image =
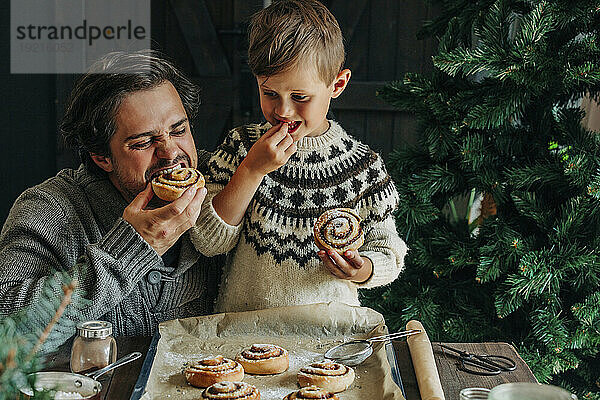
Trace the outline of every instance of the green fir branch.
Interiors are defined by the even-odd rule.
[[[569,190],[569,185],[564,178],[564,172],[562,165],[542,159],[531,165],[526,165],[519,168],[511,168],[506,171],[508,180],[515,189],[534,192],[551,189],[558,194],[562,192],[566,194]]]
[[[43,366],[40,356],[44,353],[54,349],[75,333],[75,323],[81,319],[81,309],[90,302],[82,298],[82,293],[75,291],[76,280],[66,272],[54,271],[45,281],[39,299],[14,314],[0,318],[0,388],[0,400],[16,398],[21,388],[27,384],[29,374],[40,370]],[[49,393],[36,394],[36,398],[49,398]]]
[[[540,42],[544,40],[550,32],[554,30],[556,25],[555,20],[555,14],[552,13],[547,1],[539,1],[532,10],[521,18],[520,21],[521,28],[518,32],[514,40],[516,47],[525,51],[522,55],[524,59],[528,58],[527,53],[532,49]]]
[[[480,49],[471,50],[471,49],[460,47],[445,53],[441,53],[433,58],[434,66],[444,72],[452,76],[462,74],[467,76],[476,74],[488,70],[491,64],[486,63],[482,63],[483,54]]]
[[[540,230],[549,230],[554,224],[554,217],[553,210],[548,209],[546,202],[534,192],[520,191],[515,191],[512,196],[513,203],[517,211],[521,217],[528,219]]]
[[[570,333],[566,325],[566,321],[561,317],[560,312],[557,315],[554,310],[542,309],[534,310],[531,317],[532,325],[532,329],[531,333],[538,342],[548,347],[550,351],[558,353],[562,352],[568,345]]]
[[[565,85],[572,86],[582,84],[595,85],[600,83],[600,71],[598,68],[598,64],[590,61],[586,61],[581,65],[573,67],[566,71],[565,78]]]
[[[415,193],[422,197],[430,198],[443,193],[450,193],[459,189],[464,181],[464,178],[456,171],[452,171],[446,167],[438,165],[435,165],[424,171],[419,175],[413,175],[411,178],[412,184],[415,189]]]
[[[500,286],[496,296],[495,306],[498,314],[501,318],[505,317],[519,309],[525,302],[543,297],[542,295],[555,293],[560,290],[560,284],[562,276],[560,269],[555,268],[548,263],[554,262],[547,252],[530,252],[523,257],[519,266],[520,274],[510,274]]]
[[[480,97],[480,103],[469,110],[464,120],[465,124],[474,129],[493,129],[498,128],[506,124],[510,124],[518,120],[522,117],[524,110],[524,105],[529,99],[529,94],[509,85],[496,87],[493,94],[488,91],[477,91],[484,97]]]
[[[457,141],[454,134],[446,127],[442,125],[434,125],[432,124],[423,130],[423,146],[428,152],[431,159],[435,161],[441,161],[455,154],[455,150],[457,145]]]

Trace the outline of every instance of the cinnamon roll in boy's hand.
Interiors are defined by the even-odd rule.
[[[243,351],[236,357],[236,361],[240,363],[243,367],[245,372],[250,374],[265,375],[277,374],[286,371],[289,366],[289,358],[287,350],[271,344],[254,344],[248,349]]]
[[[224,381],[222,382],[216,383],[205,389],[202,394],[202,399],[208,399],[231,400],[239,399],[248,400],[260,400],[260,394],[256,387],[247,383],[238,381],[232,382]]]
[[[353,382],[355,378],[355,373],[353,369],[342,364],[331,362],[323,362],[319,363],[313,363],[308,366],[301,368],[297,375],[298,382],[301,387],[312,386],[317,386],[330,392],[337,393],[346,390]]]
[[[316,399],[331,400],[339,400],[339,398],[333,393],[324,389],[320,388],[316,386],[309,386],[302,388],[299,390],[288,394],[283,400],[312,400]]]
[[[173,201],[180,197],[187,188],[195,186],[199,189],[205,185],[205,180],[202,174],[197,170],[193,168],[183,168],[179,167],[165,173],[162,173],[152,179],[152,188],[155,194],[161,199],[167,201]]]
[[[244,371],[241,365],[235,361],[224,357],[221,355],[211,358],[206,358],[194,363],[186,368],[184,372],[187,381],[192,385],[198,387],[208,387],[218,382],[229,381],[241,381],[244,376]]]
[[[364,237],[361,225],[361,219],[354,210],[346,208],[336,208],[327,211],[320,215],[314,226],[314,236],[315,242],[320,249],[327,250],[333,250],[340,254],[344,254],[347,250],[356,250],[364,243]]]

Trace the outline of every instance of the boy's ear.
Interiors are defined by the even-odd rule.
[[[91,158],[97,166],[106,172],[111,172],[114,170],[114,166],[112,165],[112,161],[110,157],[98,155],[96,154],[90,153]]]
[[[343,92],[347,85],[351,77],[351,71],[348,69],[343,69],[337,76],[334,81],[333,86],[332,98],[336,98]]]

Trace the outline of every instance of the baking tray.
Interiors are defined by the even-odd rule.
[[[130,400],[138,400],[143,396],[156,353],[158,341],[160,337],[158,329],[154,335],[145,358],[138,378],[133,391],[130,397]],[[403,396],[406,397],[394,349],[392,343],[388,342],[385,346],[387,358],[391,367],[392,378],[401,390]]]

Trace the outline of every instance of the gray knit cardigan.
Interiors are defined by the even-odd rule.
[[[66,169],[44,182],[25,191],[15,202],[3,227],[0,237],[0,315],[10,314],[38,298],[45,280],[53,269],[71,271],[79,276],[79,285],[91,302],[83,310],[82,320],[102,319],[113,323],[114,335],[152,335],[161,321],[212,312],[218,281],[218,263],[203,256],[195,250],[186,233],[182,236],[178,264],[174,267],[166,267],[162,259],[122,216],[127,203],[106,176],[99,176],[82,165],[78,170]],[[151,271],[158,271],[164,279],[154,284],[148,275]]]

